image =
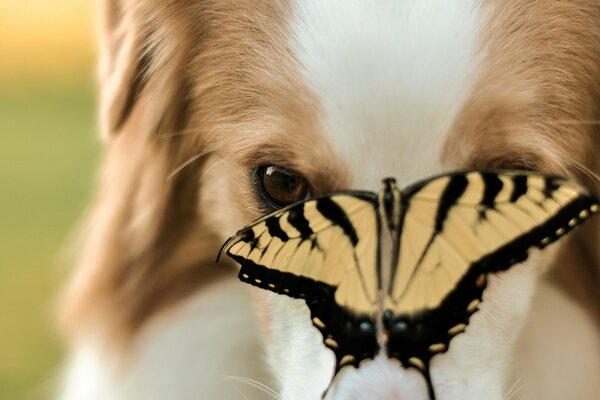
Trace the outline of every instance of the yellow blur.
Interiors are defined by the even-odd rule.
[[[12,81],[32,78],[36,80],[47,79],[70,80],[74,75],[89,71],[89,67],[93,62],[95,51],[95,45],[93,23],[96,3],[92,0],[0,0],[0,84]]]

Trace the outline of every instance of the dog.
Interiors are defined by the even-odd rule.
[[[220,246],[238,228],[279,207],[307,197],[344,189],[377,190],[383,177],[395,176],[400,187],[432,174],[459,168],[500,168],[538,171],[568,176],[598,193],[600,184],[600,3],[596,0],[380,0],[103,0],[100,30],[100,127],[106,145],[98,191],[84,231],[78,266],[62,300],[60,319],[70,350],[59,397],[63,399],[319,399],[332,378],[334,358],[311,323],[305,303],[240,284],[234,264],[214,263]],[[532,259],[490,279],[480,311],[474,316],[466,332],[455,338],[449,351],[433,358],[431,373],[438,399],[595,399],[600,391],[600,307],[599,228],[597,220]],[[349,368],[337,377],[327,399],[428,399],[422,376],[381,356],[357,369]]]

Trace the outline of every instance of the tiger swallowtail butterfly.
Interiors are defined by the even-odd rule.
[[[311,312],[312,324],[321,332],[325,346],[334,352],[336,360],[334,376],[347,365],[358,367],[362,360],[373,359],[383,346],[389,358],[397,359],[406,368],[416,368],[424,375],[431,400],[435,395],[429,372],[429,364],[434,355],[448,351],[452,338],[464,331],[482,299],[488,274],[500,272],[526,259],[531,248],[543,248],[561,237],[586,220],[598,210],[598,200],[583,188],[564,178],[521,171],[477,171],[473,170],[440,175],[416,183],[400,191],[393,179],[384,179],[380,193],[360,191],[341,191],[304,200],[271,213],[240,230],[223,245],[218,257],[224,252],[241,265],[239,277],[242,281],[269,291],[304,300]]]

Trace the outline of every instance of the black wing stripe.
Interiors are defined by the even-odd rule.
[[[422,251],[416,265],[419,266],[424,259],[438,234],[442,231],[449,212],[457,203],[460,198],[468,187],[468,178],[464,175],[454,175],[447,184],[442,194],[435,217],[435,228],[428,242]],[[405,215],[409,207],[405,205],[404,211]],[[417,272],[418,268],[414,268],[413,275]]]
[[[513,186],[513,190],[510,197],[510,202],[515,203],[521,197],[526,194],[528,190],[527,181],[527,175],[514,175],[512,178]]]
[[[544,190],[543,192],[546,198],[553,198],[553,193],[560,188],[560,184],[556,182],[558,181],[557,177],[549,176],[544,178]]]
[[[254,230],[251,228],[247,228],[241,235],[240,240],[246,243],[250,243],[255,241],[256,237],[255,238]]]
[[[485,173],[480,173],[484,183],[484,193],[481,201],[481,205],[491,209],[495,209],[495,200],[498,195],[501,191],[504,185],[502,181],[497,174],[484,172]]]
[[[468,185],[468,178],[464,175],[453,175],[445,188],[440,200],[435,219],[435,231],[433,235],[442,231],[444,223],[450,210],[457,202],[465,191]]]
[[[315,233],[310,227],[309,221],[305,218],[304,213],[304,203],[302,203],[289,210],[288,217],[288,221],[300,234],[302,239],[305,240],[311,237]]]
[[[334,201],[329,198],[320,198],[317,202],[317,209],[323,216],[342,229],[351,242],[353,246],[356,246],[358,242],[358,238],[355,229],[344,210]]]
[[[277,237],[285,243],[289,238],[285,231],[281,227],[279,222],[280,218],[278,217],[273,217],[266,220],[265,223],[267,227],[269,235],[273,237]]]

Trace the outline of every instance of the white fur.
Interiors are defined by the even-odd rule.
[[[281,399],[288,400],[319,399],[331,380],[333,371],[334,361],[333,353],[329,351],[323,351],[323,340],[321,334],[310,323],[310,314],[303,300],[298,300],[272,295],[271,299],[273,320],[272,325],[273,338],[268,348],[269,361],[278,384],[281,389]]]
[[[517,344],[515,352],[515,367],[512,372],[510,384],[517,393],[514,399],[538,399],[551,400],[574,399],[597,399],[600,392],[600,380],[597,375],[600,370],[600,334],[593,316],[586,312],[572,299],[550,282],[543,279],[538,286],[522,336]]]
[[[480,17],[477,2],[458,0],[434,1],[429,0],[335,1],[310,0],[297,2],[292,29],[294,36],[292,45],[304,79],[315,95],[322,109],[322,125],[333,147],[350,167],[354,188],[377,190],[384,176],[395,176],[402,185],[442,170],[440,160],[443,146],[450,127],[468,95],[477,63],[476,50]],[[294,340],[273,343],[272,364],[277,366],[277,375],[282,382],[284,400],[317,398],[326,386],[333,368],[333,358],[321,354],[326,353],[316,330],[308,325],[306,312],[292,311],[290,304],[274,309],[274,324],[283,326],[282,331],[294,333]],[[407,371],[395,365],[385,357],[379,357],[357,371],[348,371],[340,375],[329,397],[337,399],[360,398],[364,399],[397,398],[423,399],[426,393],[422,378],[413,371]],[[460,365],[460,361],[446,357],[448,366],[433,371],[444,380],[444,371]],[[459,395],[482,393],[479,389],[449,388],[444,392]],[[499,399],[502,386],[499,382],[496,392]],[[281,354],[286,354],[291,361],[283,359]],[[372,382],[379,382],[374,391]],[[532,279],[525,279],[526,284],[531,284]]]
[[[293,47],[305,80],[315,93],[323,109],[323,125],[335,148],[351,168],[356,188],[377,190],[383,176],[396,176],[403,185],[440,170],[439,157],[449,128],[468,95],[477,62],[476,50],[480,18],[477,0],[381,0],[375,1],[353,0],[334,1],[308,0],[297,2],[293,26],[294,40]]]
[[[255,325],[249,297],[237,280],[227,280],[211,286],[164,315],[155,318],[135,340],[133,347],[123,353],[124,357],[113,348],[104,348],[101,343],[88,339],[77,346],[68,369],[62,400],[110,400],[195,399],[252,400],[268,399],[269,395],[242,381],[236,377],[249,378],[273,386],[266,380],[261,355],[263,351]]]

